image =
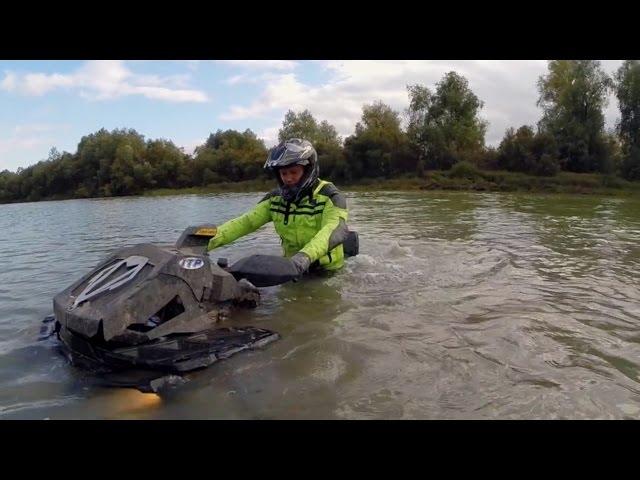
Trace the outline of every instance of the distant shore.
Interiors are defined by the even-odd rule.
[[[452,175],[447,171],[429,171],[422,177],[416,177],[364,179],[352,182],[336,182],[337,186],[346,192],[379,191],[410,191],[439,190],[499,192],[564,193],[609,195],[624,196],[640,194],[640,182],[630,182],[614,176],[598,174],[584,174],[561,172],[551,177],[542,177],[503,171],[477,171],[467,174]],[[146,191],[143,196],[159,196],[187,194],[265,192],[274,188],[274,180],[249,180],[251,181],[217,183],[202,187],[195,187],[179,189],[155,189]]]
[[[550,177],[544,177],[504,171],[489,171],[473,169],[456,169],[447,171],[427,171],[422,177],[410,176],[389,179],[381,178],[370,178],[349,182],[335,182],[337,186],[345,192],[382,191],[464,191],[487,192],[513,192],[587,194],[619,196],[633,196],[640,195],[640,182],[630,182],[616,176],[590,173],[580,173],[562,172]],[[273,179],[258,179],[249,181],[216,183],[205,186],[173,189],[150,189],[139,195],[148,197],[191,194],[230,193],[265,192],[272,190],[276,186]],[[79,197],[58,195],[54,197],[44,198],[38,201],[66,200]]]

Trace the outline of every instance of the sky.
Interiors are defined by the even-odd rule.
[[[542,113],[536,105],[538,94],[536,84],[539,77],[547,73],[547,60],[424,60],[414,61],[392,60],[309,60],[128,60],[48,61],[0,61],[0,170],[15,171],[46,159],[51,148],[74,153],[81,138],[100,129],[133,128],[147,139],[166,139],[190,153],[218,129],[252,130],[271,148],[277,141],[277,134],[287,110],[301,111],[307,108],[319,122],[325,120],[334,126],[343,138],[353,133],[365,105],[380,100],[402,113],[408,106],[407,84],[421,84],[433,89],[446,72],[455,71],[467,78],[470,87],[485,104],[479,115],[489,122],[486,138],[487,145],[498,146],[507,128],[536,124]],[[607,130],[613,128],[619,115],[616,99],[611,95],[605,114]],[[602,60],[604,71],[612,73],[621,65],[622,60]]]

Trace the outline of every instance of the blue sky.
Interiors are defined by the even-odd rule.
[[[75,152],[81,137],[101,129],[132,128],[149,139],[166,138],[190,153],[217,129],[251,129],[270,146],[274,144],[286,110],[310,110],[317,120],[329,120],[343,137],[351,135],[365,105],[380,99],[400,112],[408,106],[406,84],[420,83],[432,88],[445,72],[454,70],[466,77],[471,87],[485,104],[480,116],[489,121],[486,142],[496,147],[508,126],[534,125],[541,115],[535,104],[537,99],[536,80],[547,71],[545,60],[491,61],[400,61],[290,61],[286,60],[192,61],[0,61],[0,170],[25,167],[47,158],[49,150],[54,146],[60,151]],[[612,98],[606,111],[607,128],[612,128],[618,115],[617,102]],[[601,62],[608,73],[615,72],[622,60],[606,60]]]

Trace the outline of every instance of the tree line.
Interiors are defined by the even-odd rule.
[[[421,84],[407,85],[409,107],[401,113],[380,101],[364,105],[353,134],[343,139],[328,121],[318,121],[308,110],[286,113],[278,135],[280,141],[293,137],[307,138],[317,149],[323,178],[349,183],[364,178],[392,178],[402,176],[422,176],[429,170],[446,170],[463,161],[482,169],[512,171],[550,177],[560,171],[593,172],[620,176],[628,180],[640,180],[640,60],[626,60],[612,77],[606,74],[597,60],[554,60],[548,62],[548,71],[538,79],[537,86],[542,115],[537,124],[508,128],[498,148],[484,145],[488,123],[479,117],[484,104],[470,88],[467,79],[455,72],[446,73],[433,89]],[[134,129],[102,130],[82,137],[74,154],[52,148],[47,159],[15,172],[0,171],[0,202],[62,198],[102,197],[139,194],[148,189],[189,187],[264,178],[262,166],[269,150],[253,131],[218,130],[189,155],[167,139],[147,140]],[[620,114],[614,130],[605,132],[604,110],[610,91],[617,97]]]

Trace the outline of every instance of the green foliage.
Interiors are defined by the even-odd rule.
[[[456,162],[469,159],[483,150],[487,122],[479,118],[479,112],[484,105],[471,90],[466,79],[455,72],[448,72],[436,86],[436,90],[433,94],[427,87],[419,85],[407,86],[410,102],[408,110],[408,126],[407,133],[411,142],[417,149],[427,168],[449,169]]]
[[[477,166],[467,161],[462,161],[455,164],[449,171],[448,176],[451,178],[465,178],[471,180],[476,180],[483,177],[481,172]]]
[[[535,134],[530,126],[521,126],[516,132],[512,127],[507,130],[498,150],[498,166],[502,169],[542,176],[553,176],[560,170],[554,138],[549,134],[542,132]]]
[[[355,134],[345,139],[344,151],[347,162],[347,180],[365,177],[389,177],[403,173],[416,171],[417,158],[411,151],[407,136],[401,129],[399,114],[381,101],[364,106],[361,121],[356,124]]]
[[[188,186],[191,182],[189,167],[187,161],[187,157],[180,148],[176,147],[171,141],[162,139],[156,140],[148,140],[146,144],[145,158],[151,168],[151,173],[152,177],[151,182],[155,188],[176,188]]]
[[[267,155],[267,150],[262,140],[258,138],[252,130],[248,129],[241,133],[234,130],[218,130],[215,134],[211,134],[203,146],[196,149],[192,168],[194,185],[206,185],[226,180],[237,181],[255,179],[264,175],[262,167]]]
[[[305,139],[311,142],[318,153],[319,154],[335,149],[339,149],[341,145],[341,139],[338,135],[336,129],[326,121],[318,122],[308,110],[299,113],[289,110],[286,114],[281,128],[278,134],[278,141],[282,142],[291,138],[298,138]]]
[[[611,163],[608,154],[607,140],[604,136],[604,117],[603,110],[607,103],[607,94],[612,85],[612,81],[602,69],[599,61],[589,60],[554,60],[549,62],[547,75],[541,76],[538,82],[539,97],[538,106],[543,108],[543,116],[539,123],[540,130],[550,135],[555,139],[562,168],[573,172],[606,172]]]
[[[640,147],[631,146],[625,156],[621,166],[621,173],[624,178],[630,180],[640,180]]]
[[[102,129],[95,133],[81,137],[76,154],[65,152],[61,153],[55,148],[51,149],[47,160],[39,162],[14,174],[3,174],[3,180],[0,184],[0,201],[35,200],[50,198],[89,197],[138,194],[149,188],[158,187],[169,187],[174,188],[188,185],[190,181],[187,161],[188,157],[170,142],[165,140],[157,140],[145,142],[144,137],[131,129],[116,129],[111,132]]]
[[[628,180],[640,180],[640,62],[636,60],[626,60],[615,74],[615,93],[618,100],[621,116],[617,124],[617,129],[622,145],[622,157],[621,174]]]

